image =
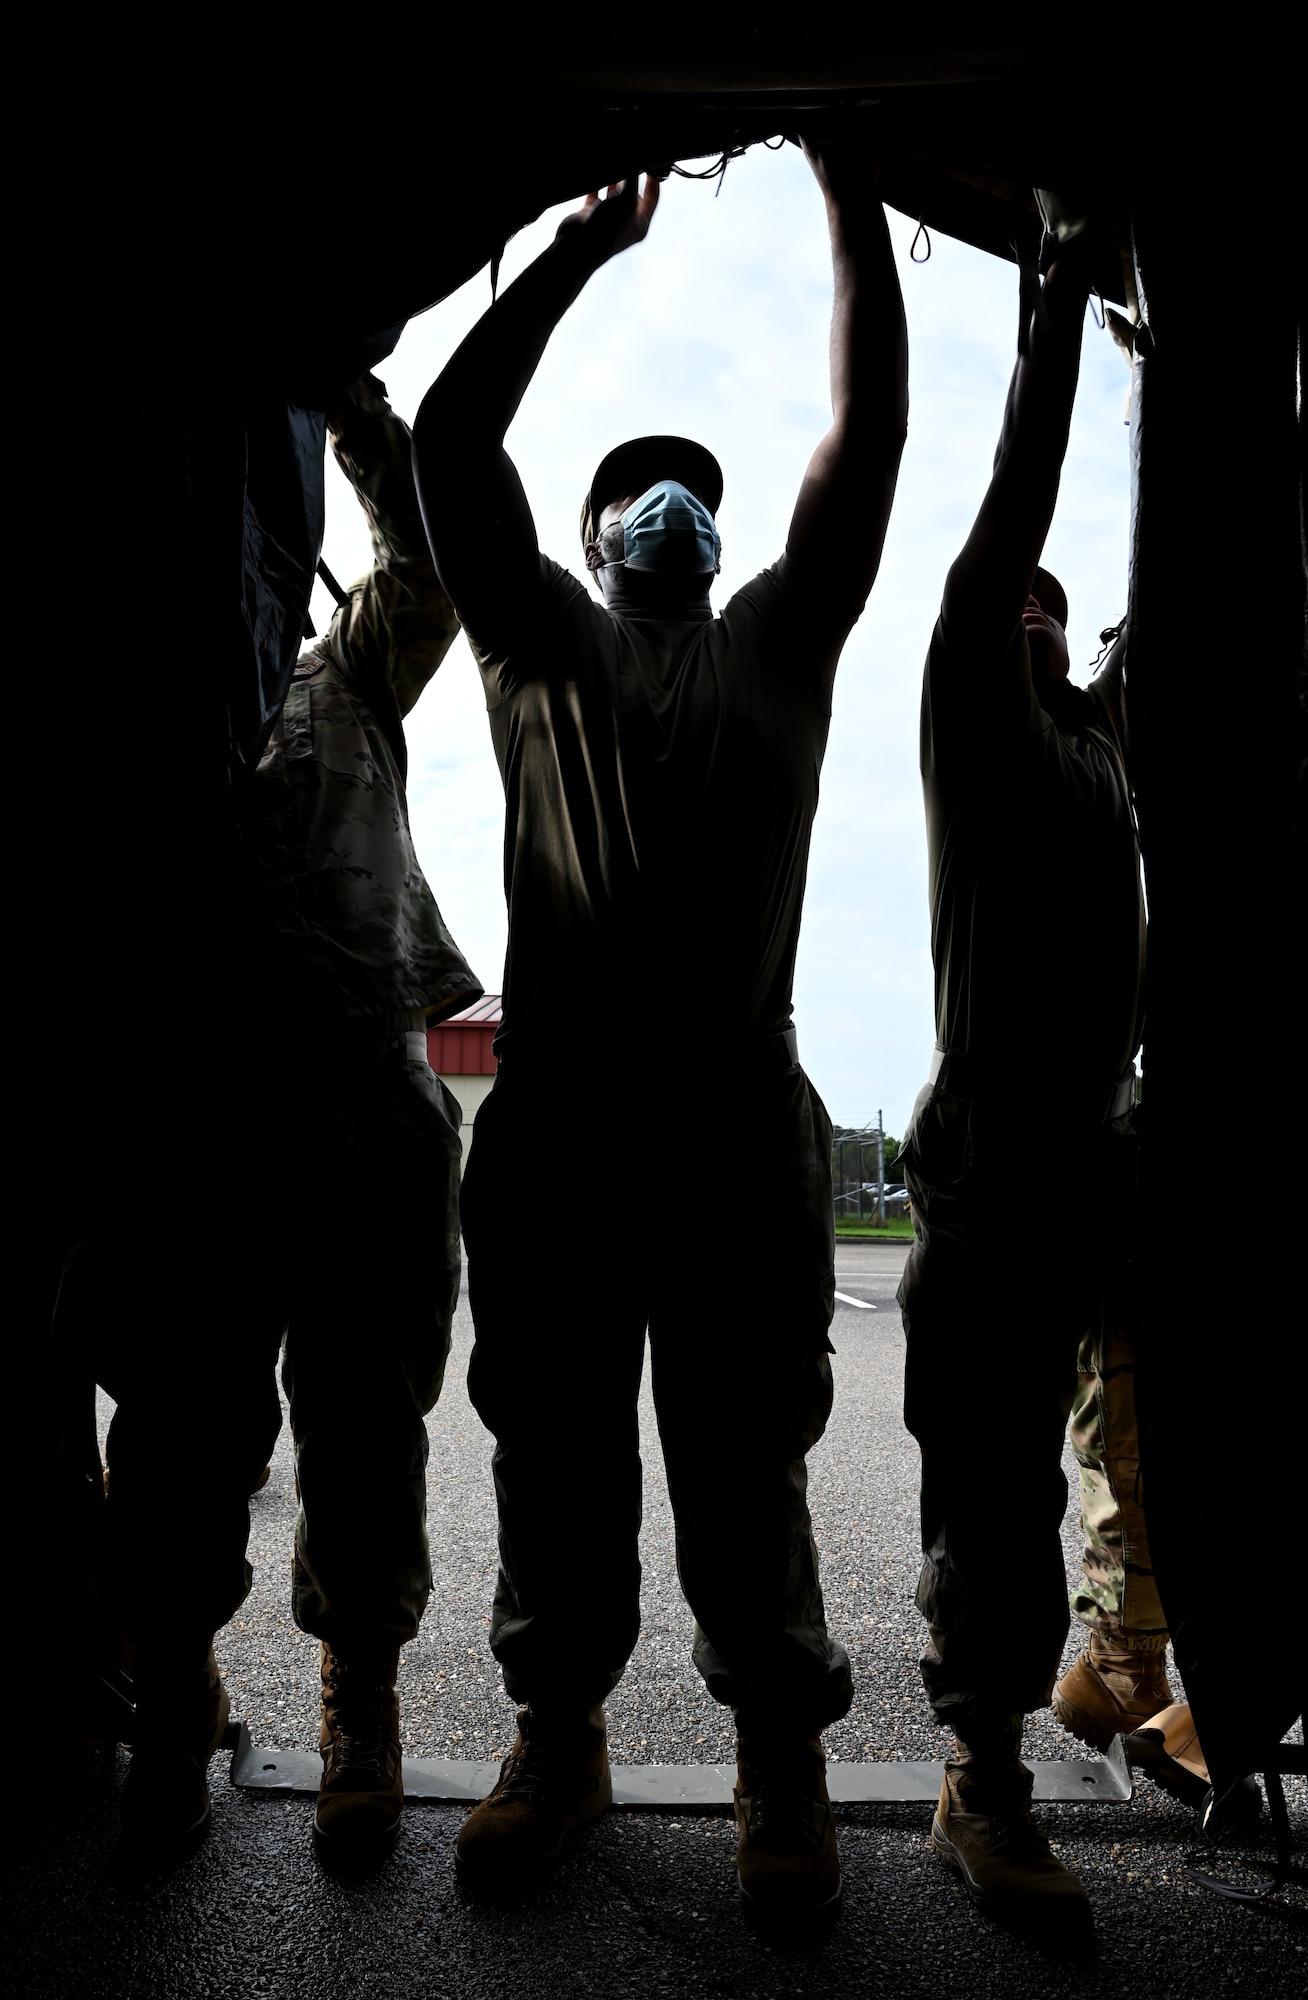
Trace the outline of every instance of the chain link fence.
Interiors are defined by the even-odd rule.
[[[895,1178],[894,1154],[898,1151],[897,1141],[887,1139],[880,1124],[854,1131],[841,1130],[833,1137],[832,1154],[833,1193],[836,1219],[877,1224],[905,1218],[908,1213],[908,1200],[901,1181]],[[890,1164],[885,1163],[888,1149],[891,1153]]]

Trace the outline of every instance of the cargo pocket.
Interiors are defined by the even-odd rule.
[[[935,1085],[921,1110],[916,1109],[899,1157],[920,1181],[933,1188],[957,1188],[966,1178],[973,1166],[972,1102]]]

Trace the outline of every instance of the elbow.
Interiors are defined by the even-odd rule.
[[[424,470],[435,466],[448,467],[452,462],[470,465],[483,461],[498,449],[502,440],[487,423],[486,414],[473,395],[464,393],[441,376],[437,378],[420,403],[412,428],[416,471],[420,478]]]
[[[412,426],[412,447],[415,478],[429,527],[432,516],[439,511],[451,465],[471,463],[473,457],[471,425],[466,421],[468,412],[459,410],[459,399],[450,395],[438,377],[421,402]]]
[[[845,428],[846,449],[855,457],[865,463],[876,463],[889,468],[897,468],[908,439],[908,411],[906,398],[898,407],[850,420]]]
[[[475,397],[460,393],[456,385],[448,380],[448,370],[434,381],[421,401],[412,427],[414,438],[439,439],[443,448],[452,438],[472,434],[476,425],[477,411]]]

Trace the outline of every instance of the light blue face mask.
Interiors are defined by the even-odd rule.
[[[722,545],[710,510],[681,483],[669,479],[652,486],[623,513],[621,520],[624,536],[624,560],[629,568],[640,571],[690,575],[716,572]]]

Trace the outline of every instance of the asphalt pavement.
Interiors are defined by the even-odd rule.
[[[726,1813],[613,1812],[576,1839],[547,1888],[532,1902],[508,1910],[467,1903],[454,1883],[453,1846],[462,1808],[411,1803],[398,1850],[378,1875],[347,1885],[326,1876],[312,1855],[312,1802],[236,1792],[219,1757],[211,1765],[215,1825],[203,1850],[171,1874],[141,1882],[117,1865],[117,1796],[127,1756],[52,1744],[59,1778],[50,1793],[25,1801],[7,1875],[6,1984],[15,1995],[103,2000],[178,2000],[178,1996],[524,1996],[723,1996],[723,2000],[872,1993],[942,1996],[1301,1995],[1308,1989],[1308,1895],[1295,1885],[1262,1910],[1222,1901],[1183,1874],[1199,1843],[1194,1815],[1142,1778],[1129,1802],[1044,1806],[1044,1827],[1085,1883],[1096,1910],[1097,1958],[1061,1963],[980,1919],[929,1847],[929,1803],[837,1808],[846,1890],[841,1919],[823,1942],[787,1951],[757,1936],[740,1917],[732,1863],[735,1827]],[[811,1494],[830,1628],[849,1647],[857,1680],[853,1711],[825,1737],[830,1760],[939,1759],[947,1744],[928,1714],[918,1675],[916,1448],[900,1420],[904,1336],[893,1294],[908,1246],[842,1242],[837,1248],[836,1407],[826,1436],[810,1457]],[[496,1760],[510,1747],[514,1718],[485,1643],[496,1550],[488,1440],[462,1387],[472,1328],[463,1296],[444,1398],[430,1421],[429,1524],[436,1588],[421,1634],[401,1660],[404,1754]],[[645,1764],[728,1763],[734,1756],[729,1716],[706,1696],[689,1657],[690,1620],[676,1583],[670,1515],[646,1374],[641,1407],[645,1485],[643,1628],[633,1660],[607,1711],[614,1761]],[[268,1484],[251,1502],[255,1590],[217,1643],[234,1708],[261,1747],[308,1750],[317,1743],[316,1644],[294,1629],[287,1604],[294,1496],[288,1433],[283,1428]],[[748,1315],[768,1282],[765,1253],[724,1244],[722,1311]],[[1030,1719],[1026,1754],[1039,1759],[1085,1755],[1047,1714]],[[1020,1598],[1020,1578],[996,1577],[996,1642]],[[1270,1852],[1265,1830],[1229,1863],[1247,1881]],[[1286,1784],[1301,1862],[1308,1809],[1303,1780]],[[1063,1528],[1069,1578],[1079,1558],[1074,1505]],[[723,1449],[732,1449],[729,1413],[723,1412]]]

